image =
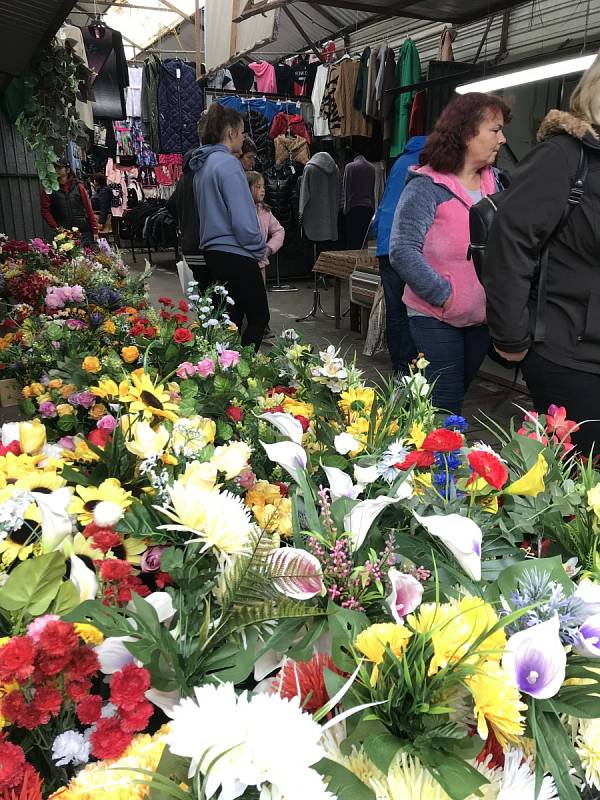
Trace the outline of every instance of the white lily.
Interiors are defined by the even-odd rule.
[[[343,433],[336,435],[334,439],[334,445],[337,452],[342,455],[346,455],[350,452],[357,451],[360,447],[360,443],[350,434],[344,431]]]
[[[70,557],[70,581],[73,583],[79,594],[80,602],[95,599],[98,591],[98,581],[95,573],[92,569],[88,568],[83,560],[79,556],[72,554]]]
[[[168,692],[155,689],[150,689],[145,692],[145,697],[156,706],[162,710],[167,716],[172,717],[174,707],[180,702],[181,696],[179,690],[173,690]]]
[[[40,512],[42,533],[40,540],[42,552],[47,553],[57,550],[66,538],[73,533],[73,521],[71,515],[66,512],[72,500],[73,488],[64,486],[47,494],[35,491],[31,492]]]
[[[290,414],[281,412],[267,412],[262,414],[258,417],[268,422],[282,434],[299,445],[302,443],[303,430],[301,423]]]
[[[298,443],[291,441],[282,441],[270,444],[267,444],[261,441],[261,444],[265,450],[269,459],[282,467],[297,481],[298,471],[305,470],[307,463],[307,455],[304,449]]]
[[[476,581],[481,581],[481,554],[482,532],[478,525],[472,520],[459,514],[437,515],[422,517],[415,512],[413,512],[416,519],[431,535],[439,539],[446,546],[469,577]]]
[[[327,466],[323,465],[323,469],[327,477],[329,484],[331,498],[332,502],[342,497],[353,499],[357,498],[364,487],[359,484],[355,485],[349,475],[339,468]]]
[[[344,525],[346,532],[351,534],[353,552],[357,551],[363,543],[372,525],[379,514],[388,506],[399,502],[400,498],[394,497],[383,496],[372,499],[364,500],[356,504],[352,509],[344,518]]]
[[[404,617],[413,612],[421,603],[424,589],[422,584],[412,575],[400,572],[394,568],[388,570],[388,577],[391,584],[391,592],[386,598],[386,602],[394,618],[398,624],[402,624]]]
[[[373,465],[368,467],[362,467],[355,465],[353,469],[354,471],[354,478],[356,482],[364,487],[378,480],[379,478],[379,472],[377,466]]]

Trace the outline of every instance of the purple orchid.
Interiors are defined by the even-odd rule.
[[[516,633],[509,638],[503,656],[502,663],[512,677],[520,691],[538,699],[549,699],[558,693],[565,679],[566,661],[566,652],[559,638],[560,621],[558,615],[551,619]]]
[[[579,628],[577,640],[574,645],[574,651],[580,655],[595,658],[600,658],[600,614],[596,614],[587,618],[585,622]]]
[[[391,583],[391,592],[386,598],[386,602],[390,609],[393,617],[400,625],[403,621],[403,618],[414,611],[421,604],[423,593],[423,587],[417,579],[409,574],[402,573],[392,567],[388,573],[388,577]]]

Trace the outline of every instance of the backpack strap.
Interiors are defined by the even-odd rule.
[[[534,334],[534,342],[541,342],[545,339],[546,329],[547,284],[549,253],[551,243],[563,229],[575,207],[580,205],[584,196],[584,187],[588,169],[588,159],[584,145],[580,143],[579,159],[576,174],[569,193],[568,200],[558,223],[547,240],[539,254],[539,260],[536,315]]]

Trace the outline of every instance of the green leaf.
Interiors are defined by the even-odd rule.
[[[462,759],[443,750],[435,750],[431,748],[424,748],[418,753],[421,761],[450,797],[454,800],[462,800],[474,794],[478,795],[478,788],[490,782],[479,771]]]
[[[497,582],[499,592],[510,605],[512,595],[517,589],[519,583],[527,573],[532,574],[548,574],[551,580],[560,584],[563,588],[566,595],[570,596],[574,590],[574,585],[566,573],[560,555],[551,558],[535,559],[528,559],[505,569],[499,576]]]
[[[52,605],[52,613],[61,616],[73,610],[80,603],[80,596],[74,584],[69,580],[62,583]]]
[[[241,378],[247,378],[250,374],[251,370],[250,365],[245,359],[240,359],[237,366],[237,371]]]
[[[393,760],[403,746],[403,741],[387,731],[386,733],[378,734],[366,740],[363,746],[364,750],[372,762],[386,775]]]
[[[233,435],[233,427],[223,419],[219,419],[217,422],[217,428],[216,435],[217,439],[224,441],[230,440]]]
[[[355,658],[351,655],[350,649],[359,633],[370,625],[367,615],[361,612],[341,608],[330,602],[328,608],[330,630],[332,638],[332,658],[337,667],[346,672],[352,673],[356,666]]]
[[[0,591],[0,608],[9,611],[25,611],[32,616],[39,616],[45,613],[60,589],[65,569],[64,556],[60,553],[54,552],[25,561],[17,566],[11,573],[7,581]]]
[[[157,768],[155,774],[174,782],[177,786],[181,783],[187,780],[190,761],[188,759],[172,754],[167,746],[165,747]],[[148,800],[166,800],[173,795],[166,793],[159,781],[153,780],[148,796]]]
[[[207,678],[218,683],[225,682],[240,683],[247,679],[252,671],[256,660],[256,646],[258,639],[258,631],[250,629],[246,633],[246,648],[241,650],[239,643],[228,643],[211,654],[203,664],[208,674]]]
[[[330,759],[325,758],[314,765],[314,769],[322,775],[327,782],[328,789],[339,800],[375,800],[375,796],[372,790],[368,787],[346,768]]]

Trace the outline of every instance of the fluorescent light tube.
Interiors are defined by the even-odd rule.
[[[492,92],[496,90],[515,86],[587,70],[595,60],[596,55],[588,55],[512,72],[479,80],[471,83],[461,85],[456,88],[456,92],[460,94],[471,92]]]

